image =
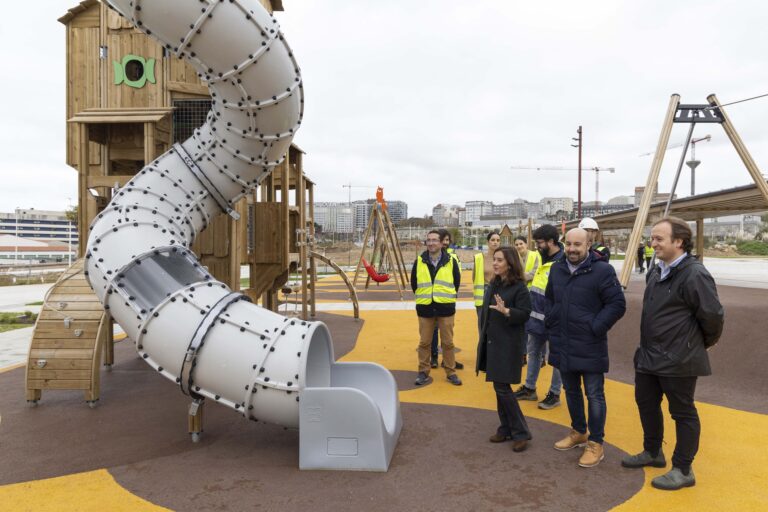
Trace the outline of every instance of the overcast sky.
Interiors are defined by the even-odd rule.
[[[644,185],[652,158],[637,156],[655,149],[670,94],[681,93],[683,103],[705,103],[707,94],[714,92],[723,103],[768,93],[766,3],[755,1],[582,1],[318,0],[284,0],[285,11],[277,16],[303,71],[306,97],[305,120],[294,142],[307,152],[304,169],[317,184],[317,201],[347,201],[346,182],[371,188],[352,188],[352,200],[373,197],[375,185],[385,186],[385,197],[407,201],[410,215],[422,216],[438,203],[464,204],[467,200],[491,200],[499,204],[521,198],[536,201],[545,196],[576,196],[576,173],[509,170],[511,165],[576,167],[577,151],[569,146],[579,124],[584,130],[584,166],[616,167],[616,174],[601,173],[600,200],[633,193],[635,185]],[[76,201],[76,171],[65,165],[65,28],[55,20],[78,2],[40,0],[33,2],[9,2],[0,21],[0,44],[3,60],[0,174],[0,212],[16,208],[65,209],[69,198]],[[751,183],[750,178],[719,125],[698,125],[694,137],[712,134],[712,142],[698,144],[695,155],[702,161],[696,187],[699,193]],[[768,168],[767,98],[726,108],[733,123],[761,168]],[[660,184],[661,191],[669,191],[681,149],[668,150]],[[594,171],[584,175],[583,201],[594,200]],[[675,125],[670,143],[683,142],[688,125]],[[691,178],[685,172],[677,193],[688,196]]]

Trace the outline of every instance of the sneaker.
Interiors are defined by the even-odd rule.
[[[523,385],[515,392],[515,396],[518,400],[537,401],[538,399],[535,389],[531,389]]]
[[[588,468],[596,466],[604,459],[604,452],[602,444],[592,441],[588,441],[583,453],[578,462],[578,466]]]
[[[417,387],[418,386],[424,385],[429,383],[433,380],[432,379],[429,375],[424,372],[419,372],[417,377],[414,383]]]
[[[650,452],[644,450],[640,453],[635,455],[629,455],[623,458],[621,462],[621,466],[628,468],[639,468],[647,466],[662,468],[666,466],[666,461],[663,452],[659,450],[658,455],[654,458]]]
[[[511,436],[505,436],[497,433],[490,436],[489,441],[492,443],[501,443],[512,439]]]
[[[588,437],[586,433],[582,434],[574,430],[571,430],[567,437],[555,443],[554,448],[561,451],[569,450],[578,447],[582,447],[586,445],[588,441]]]
[[[560,396],[555,394],[549,391],[546,396],[543,400],[538,403],[538,409],[549,410],[561,405]]]
[[[686,487],[691,487],[695,485],[695,477],[692,468],[689,471],[688,475],[683,474],[682,470],[674,466],[669,472],[653,479],[651,485],[655,488],[663,490],[677,490]]]
[[[456,386],[458,386],[462,385],[462,381],[460,379],[456,374],[452,374],[447,377],[447,380],[452,384]]]
[[[438,367],[438,358],[437,354],[433,354],[431,357],[431,361],[430,365],[433,369]]]

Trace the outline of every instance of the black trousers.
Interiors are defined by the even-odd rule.
[[[644,434],[644,449],[654,454],[661,449],[664,435],[664,426],[661,406],[662,396],[666,396],[669,406],[669,412],[675,422],[677,440],[672,459],[673,466],[687,470],[691,465],[698,450],[701,426],[694,400],[697,377],[668,377],[639,373],[635,373],[635,399],[638,407]]]
[[[524,416],[520,408],[517,400],[511,388],[511,384],[494,382],[493,385],[497,400],[497,409],[500,421],[500,425],[497,430],[497,434],[510,437],[514,440],[529,440],[532,438]]]

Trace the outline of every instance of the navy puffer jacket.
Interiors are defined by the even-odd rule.
[[[552,265],[545,297],[551,302],[551,309],[545,321],[549,334],[550,344],[550,363],[564,372],[608,373],[609,367],[607,332],[625,314],[626,304],[623,292],[612,266],[605,261],[590,252],[587,259],[572,275],[565,259]]]

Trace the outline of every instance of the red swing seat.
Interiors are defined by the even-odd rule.
[[[371,264],[367,262],[364,258],[360,258],[370,278],[376,282],[379,283],[387,282],[390,278],[390,274],[384,273],[385,274],[380,274],[375,270]]]

